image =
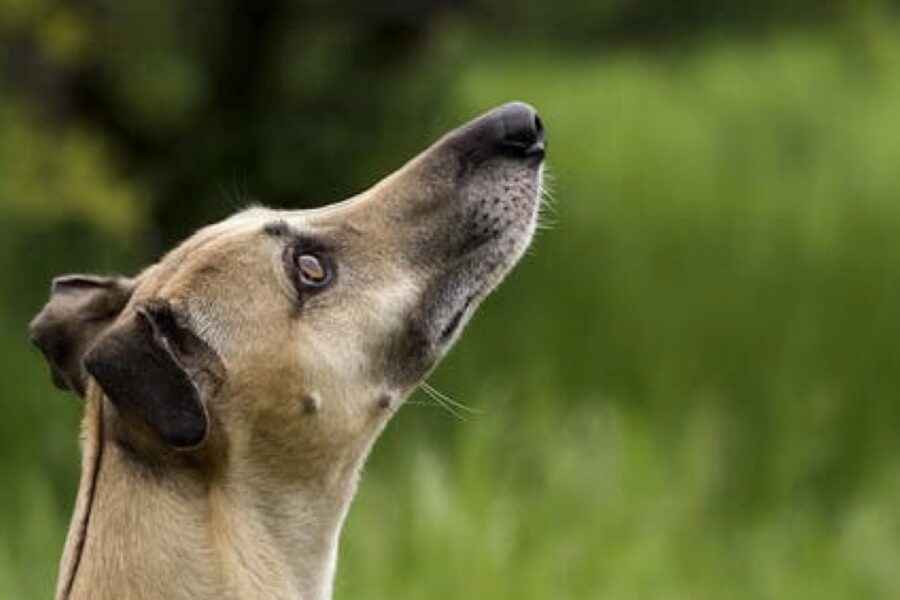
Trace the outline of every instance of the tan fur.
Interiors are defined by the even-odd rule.
[[[216,364],[195,374],[209,421],[209,434],[198,447],[179,450],[168,447],[141,422],[112,403],[93,380],[87,382],[83,428],[83,475],[61,565],[57,600],[126,599],[330,598],[340,532],[366,455],[392,414],[449,347],[452,339],[434,348],[413,374],[390,370],[396,340],[430,287],[451,276],[472,283],[464,321],[523,253],[534,230],[540,185],[540,169],[505,160],[490,164],[460,183],[454,138],[448,137],[370,190],[341,204],[309,211],[274,211],[256,207],[201,230],[137,277],[129,301],[109,327],[128,322],[145,302],[165,300],[216,356]],[[284,236],[265,231],[274,222],[302,235],[326,240],[337,257],[337,283],[323,293],[309,296],[298,309],[295,288],[284,268]],[[445,267],[444,231],[469,218],[495,221],[496,233],[473,260],[454,272]],[[435,319],[447,312],[439,293]]]

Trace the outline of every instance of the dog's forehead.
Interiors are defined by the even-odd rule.
[[[202,228],[169,252],[159,261],[158,265],[165,267],[164,271],[182,270],[185,265],[209,260],[213,258],[224,258],[229,254],[239,257],[246,258],[251,245],[255,242],[263,245],[272,233],[283,227],[293,232],[312,233],[312,229],[320,229],[322,219],[311,219],[309,213],[317,211],[293,210],[278,210],[259,207],[252,207],[239,212],[221,221]]]
[[[364,232],[375,236],[386,231],[385,220],[389,215],[387,202],[378,202],[376,189],[336,203],[308,209],[273,209],[262,207],[252,207],[239,212],[220,222],[200,230],[191,238],[201,242],[212,238],[235,239],[260,233],[275,234],[279,233],[327,236],[339,236],[351,238]]]

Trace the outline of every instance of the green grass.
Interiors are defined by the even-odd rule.
[[[514,97],[535,103],[548,126],[554,209],[545,216],[556,225],[539,236],[534,250],[496,296],[489,300],[432,383],[481,412],[462,422],[436,408],[413,404],[403,409],[375,449],[345,529],[336,586],[336,598],[649,599],[900,598],[900,447],[900,352],[900,46],[886,24],[883,29],[829,38],[785,35],[760,43],[708,43],[678,55],[628,52],[578,56],[486,50],[467,59],[458,91],[459,109],[445,125]],[[0,456],[0,598],[48,597],[76,479],[75,412],[50,390],[38,356],[26,353],[21,327],[6,324],[0,349],[16,401],[4,392],[3,442],[18,449]]]

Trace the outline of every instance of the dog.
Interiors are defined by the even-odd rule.
[[[477,307],[520,259],[533,237],[540,205],[546,143],[542,123],[533,107],[513,102],[493,110],[451,132],[373,188],[338,204],[310,210],[276,210],[254,207],[202,229],[135,277],[68,275],[53,280],[50,299],[30,325],[32,341],[46,357],[54,384],[84,398],[81,481],[60,567],[57,600],[298,598],[317,600],[331,597],[340,531],[366,455],[391,416],[451,347]]]

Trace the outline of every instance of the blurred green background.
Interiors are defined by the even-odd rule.
[[[302,208],[338,200],[374,182],[448,128],[498,103],[519,98],[539,107],[550,139],[548,225],[519,269],[486,305],[430,383],[480,412],[459,420],[418,393],[377,444],[345,529],[336,584],[336,598],[639,599],[900,598],[900,39],[898,3],[886,0],[638,1],[626,0],[510,0],[345,2],[260,0],[0,0],[0,454],[0,599],[49,597],[77,483],[79,401],[52,388],[43,361],[28,344],[26,323],[45,301],[51,276],[72,271],[133,272],[196,228],[254,201]]]

